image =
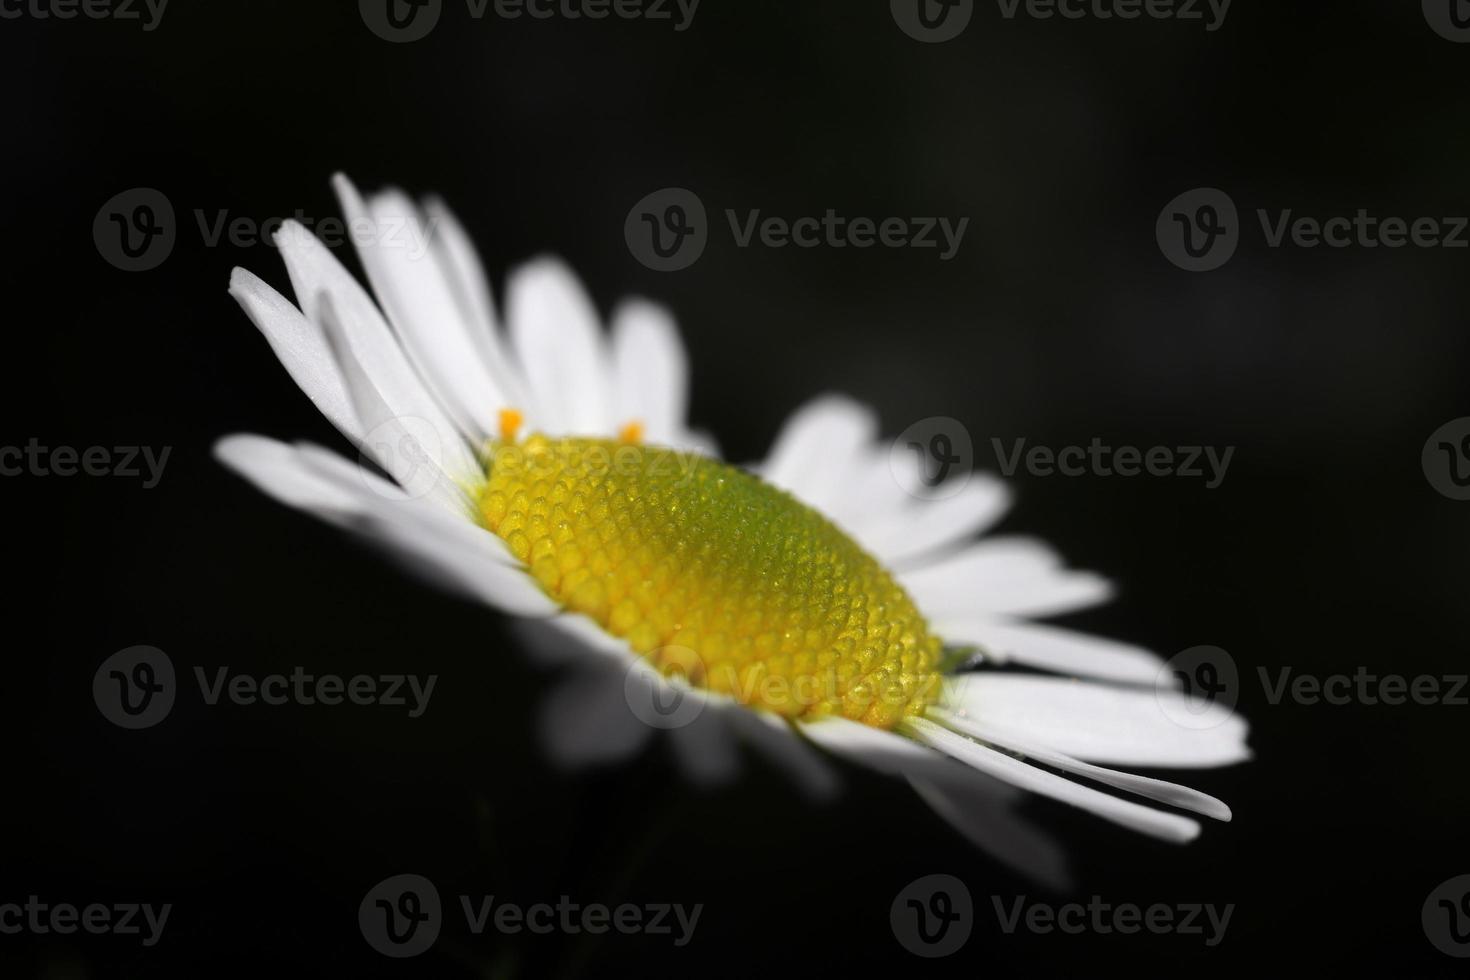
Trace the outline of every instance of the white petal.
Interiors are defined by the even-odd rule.
[[[370,297],[334,256],[308,230],[290,220],[276,234],[275,241],[284,261],[304,315],[321,333],[341,371],[340,359],[326,329],[325,310],[329,303],[346,338],[345,344],[394,416],[404,420],[419,420],[436,434],[442,466],[457,479],[466,479],[478,470],[478,465],[456,427],[424,384]],[[373,430],[358,417],[360,437]]]
[[[1017,617],[1053,615],[1094,605],[1111,597],[1112,587],[1103,579],[1090,573],[1063,571],[1056,554],[1043,544],[1026,539],[995,539],[980,542],[957,553],[913,569],[898,571],[897,577],[927,616],[935,619],[982,614]]]
[[[1190,716],[1186,695],[1166,690],[1128,688],[1056,678],[984,673],[953,677],[946,685],[945,706],[980,720],[1002,732],[1080,759],[1107,764],[1158,767],[1214,767],[1247,760],[1251,754],[1245,743],[1248,727],[1242,716],[1231,714],[1213,728],[1188,728],[1171,719]]]
[[[218,458],[272,497],[348,529],[405,560],[426,577],[452,590],[518,616],[550,616],[558,609],[523,570],[504,561],[503,546],[492,534],[466,521],[455,521],[425,501],[407,497],[400,489],[318,447],[289,447],[259,437],[235,436],[221,441],[215,449]]]
[[[877,421],[871,409],[845,397],[828,394],[806,404],[788,420],[767,460],[760,467],[760,473],[769,482],[788,491],[809,505],[825,513],[832,509],[831,504],[846,493],[852,471],[862,460],[864,451],[877,434]]]
[[[953,645],[974,644],[980,646],[987,659],[999,663],[1013,661],[1059,673],[1141,684],[1153,684],[1164,662],[1159,656],[1142,648],[1051,626],[1011,622],[975,616],[935,618],[931,623],[933,633]]]
[[[354,413],[338,366],[322,331],[276,291],[247,270],[236,268],[232,273],[229,291],[265,337],[288,373],[323,415],[348,437],[355,440],[361,436],[361,427]]]
[[[543,259],[522,267],[511,275],[507,289],[507,316],[511,343],[535,406],[536,416],[527,420],[533,430],[559,435],[599,436],[615,434],[611,400],[611,362],[594,307],[571,272],[557,260]]]
[[[712,699],[690,723],[669,730],[670,743],[682,773],[692,782],[702,787],[711,788],[728,784],[741,770],[735,735],[729,720],[730,714],[749,710],[739,706],[732,707]],[[686,689],[682,694],[686,697],[693,693]]]
[[[417,208],[402,192],[388,191],[365,203],[347,177],[338,173],[332,181],[351,228],[359,256],[378,297],[411,358],[460,427],[476,438],[484,438],[496,430],[496,413],[506,405],[504,394],[485,366],[451,286],[435,257],[430,243],[431,230]]]
[[[1127,828],[1169,841],[1181,843],[1189,841],[1198,835],[1200,828],[1196,821],[1180,815],[1157,810],[1097,791],[987,747],[925,719],[912,719],[905,724],[916,737],[950,757],[1019,787],[1081,808]]]
[[[657,445],[673,445],[683,437],[687,411],[688,368],[686,355],[671,316],[663,308],[641,301],[631,301],[621,306],[612,317],[612,338],[614,373],[614,423],[620,426],[637,420],[643,424],[646,442]]]
[[[727,713],[731,723],[748,742],[785,772],[801,792],[813,801],[829,800],[835,796],[840,786],[836,772],[830,763],[794,732],[787,721],[769,712],[753,710],[732,710]]]
[[[431,232],[431,242],[435,256],[450,287],[464,323],[468,325],[469,339],[511,405],[527,413],[534,410],[510,355],[495,313],[489,279],[473,243],[453,212],[438,198],[430,198],[424,206]]]
[[[558,685],[542,705],[539,724],[540,734],[548,753],[555,762],[571,768],[621,762],[633,756],[647,744],[655,730],[634,716],[625,699],[624,686],[625,669],[606,662],[586,665],[569,673]]]
[[[331,297],[322,297],[319,315],[346,385],[353,409],[364,429],[361,448],[412,496],[431,500],[454,513],[467,516],[471,509],[468,493],[472,487],[467,476],[458,482],[450,476],[451,470],[469,465],[458,459],[455,449],[464,450],[456,435],[444,433],[422,419],[401,416],[389,405],[358,358],[350,336]]]
[[[903,509],[890,513],[885,520],[872,519],[864,525],[863,539],[879,558],[891,566],[913,561],[931,552],[965,541],[993,525],[1010,507],[1012,496],[1005,484],[988,474],[972,474],[962,489],[952,495],[933,500],[915,500]]]
[[[251,434],[236,434],[221,439],[214,447],[215,458],[245,478],[266,494],[291,507],[307,511],[340,525],[366,511],[360,495],[347,492],[328,479],[304,465],[296,448],[275,440]]]
[[[1056,841],[1013,810],[1010,795],[996,792],[996,788],[1011,788],[970,769],[960,778],[937,780],[911,776],[908,780],[920,797],[941,817],[973,844],[981,848],[1004,864],[1060,892],[1072,889],[1065,853]]]
[[[1231,820],[1231,812],[1228,806],[1216,798],[1184,786],[1092,765],[1026,740],[978,720],[937,709],[928,712],[929,717],[955,732],[983,741],[996,747],[1021,754],[1043,764],[1130,792],[1143,797],[1225,821]]]
[[[827,750],[870,768],[907,779],[922,799],[969,840],[1009,866],[1058,887],[1066,883],[1065,860],[1054,842],[1032,828],[1029,823],[1009,810],[1020,794],[1015,787],[953,760],[909,738],[837,717],[801,725],[801,732]]]

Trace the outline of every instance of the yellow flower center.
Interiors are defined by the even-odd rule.
[[[806,720],[834,714],[890,729],[938,698],[942,647],[906,593],[875,559],[822,515],[757,477],[707,457],[637,444],[626,430],[620,441],[534,436],[517,443],[511,426],[507,438],[490,444],[490,473],[477,501],[486,526],[504,540],[552,598],[570,610],[585,614],[663,671],[751,706]]]

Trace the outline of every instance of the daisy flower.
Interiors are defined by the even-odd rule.
[[[485,272],[460,224],[437,200],[420,205],[394,190],[364,200],[343,176],[333,181],[374,295],[370,295],[300,224],[286,223],[276,237],[297,303],[240,269],[229,288],[306,396],[373,464],[365,467],[319,447],[239,434],[220,441],[216,456],[266,493],[381,545],[445,586],[531,623],[527,644],[583,666],[549,697],[543,724],[554,753],[569,760],[621,758],[663,727],[691,777],[718,782],[736,771],[740,744],[759,746],[815,794],[832,788],[831,756],[845,757],[905,779],[945,820],[1004,860],[1046,877],[1059,870],[1054,846],[1009,811],[1018,789],[1054,798],[1150,836],[1184,843],[1201,830],[1188,812],[1229,820],[1224,803],[1183,786],[1107,767],[1213,767],[1247,759],[1245,722],[1227,711],[1193,725],[1194,704],[1159,679],[1161,659],[1135,647],[1026,621],[1104,602],[1110,587],[1098,576],[1066,570],[1053,550],[1032,539],[978,537],[1006,511],[1010,494],[996,478],[969,473],[944,493],[915,495],[900,462],[883,447],[873,413],[846,398],[822,396],[793,415],[765,461],[742,469],[721,460],[712,440],[686,424],[687,361],[670,315],[645,301],[627,302],[613,313],[608,333],[574,276],[555,260],[533,261],[508,277],[503,315],[496,312]],[[993,670],[1007,660],[1033,671]]]

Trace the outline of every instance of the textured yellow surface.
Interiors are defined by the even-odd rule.
[[[702,456],[627,442],[533,436],[520,443],[492,443],[490,476],[478,500],[483,520],[527,566],[546,592],[568,609],[586,614],[664,672],[788,717],[806,719],[835,714],[889,729],[938,698],[941,645],[909,598],[883,567],[823,516],[754,476]]]

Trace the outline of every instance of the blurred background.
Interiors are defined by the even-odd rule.
[[[8,976],[257,976],[261,970],[439,977],[834,975],[854,971],[1051,976],[1099,968],[1230,976],[1251,965],[1425,977],[1464,972],[1425,935],[1420,908],[1440,883],[1468,871],[1463,753],[1470,706],[1272,703],[1258,673],[1464,675],[1470,504],[1437,491],[1420,461],[1431,432],[1470,412],[1465,248],[1271,245],[1256,216],[1450,218],[1469,214],[1470,133],[1463,124],[1470,47],[1440,36],[1419,4],[1235,2],[1223,19],[1041,18],[978,2],[964,31],[942,44],[911,37],[879,0],[704,0],[691,18],[517,19],[447,0],[427,37],[391,44],[354,2],[212,1],[64,19],[6,0],[0,27],[6,246],[1,273],[12,340],[0,393],[0,445],[172,447],[162,479],[6,477],[11,741],[0,901],[172,903],[167,929],[154,947],[119,936],[0,935]],[[537,254],[565,257],[603,310],[630,293],[663,301],[677,313],[692,358],[692,415],[737,461],[759,458],[791,411],[816,393],[841,390],[877,407],[888,436],[935,415],[964,422],[980,469],[998,469],[992,443],[1236,447],[1225,480],[1015,475],[1018,503],[999,530],[1036,535],[1120,584],[1116,602],[1062,622],[1170,654],[1205,643],[1230,652],[1257,759],[1244,766],[1177,776],[1233,805],[1236,819],[1177,849],[1037,798],[1021,808],[1068,851],[1075,889],[1051,893],[974,850],[899,783],[852,768],[836,804],[811,804],[759,759],[734,787],[706,793],[685,785],[661,745],[626,768],[570,775],[549,766],[536,735],[537,708],[553,677],[525,660],[506,618],[431,590],[316,522],[266,501],[210,459],[212,441],[242,429],[344,449],[225,292],[231,268],[244,265],[285,291],[286,273],[269,243],[211,242],[200,221],[335,218],[328,177],[342,169],[362,185],[442,195],[460,215],[494,276]],[[184,696],[160,726],[125,732],[101,717],[89,692],[100,662],[134,643],[161,647],[180,669],[438,674],[432,709],[412,721],[389,709],[206,706]],[[704,904],[694,940],[679,948],[663,936],[475,936],[454,928],[416,960],[387,960],[363,942],[356,907],[376,881],[410,871],[431,878],[445,897]],[[991,907],[993,899],[1235,906],[1222,943],[1188,935],[1006,934]],[[765,215],[968,218],[959,250],[737,247],[724,210]],[[959,877],[975,899],[974,935],[951,957],[919,960],[889,930],[890,903],[911,881],[934,873]],[[693,190],[711,215],[708,249],[683,271],[655,272],[630,252],[623,226],[634,203],[668,186]],[[1166,204],[1200,186],[1223,190],[1239,210],[1239,246],[1219,269],[1189,273],[1170,263],[1155,233]],[[116,268],[92,231],[105,203],[139,186],[161,191],[177,215],[167,259],[141,272]]]

